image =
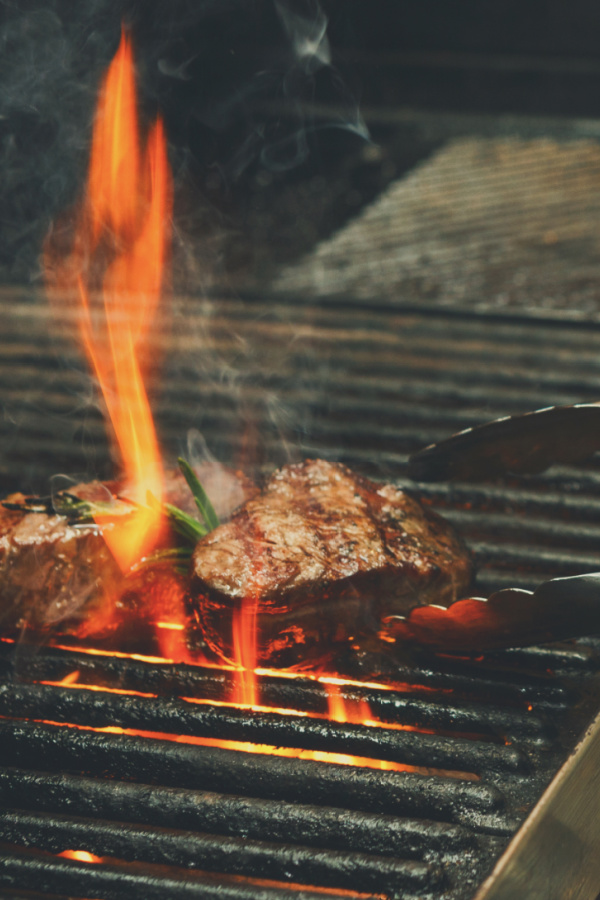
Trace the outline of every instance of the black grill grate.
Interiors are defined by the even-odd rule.
[[[415,651],[394,662],[362,656],[343,661],[350,684],[340,688],[350,701],[365,698],[388,729],[327,722],[325,687],[316,680],[267,675],[260,679],[263,706],[296,710],[297,714],[246,713],[221,704],[230,694],[232,672],[90,655],[72,650],[20,649],[2,643],[0,699],[1,896],[140,897],[308,897],[342,893],[468,900],[599,707],[600,644],[590,641],[493,654],[477,659],[434,657]],[[216,298],[210,303],[187,303],[167,348],[167,379],[156,405],[165,446],[175,452],[187,427],[199,427],[217,458],[253,468],[311,454],[341,460],[375,477],[404,481],[407,455],[439,436],[493,417],[556,403],[591,401],[600,395],[597,325],[386,307]],[[532,586],[549,577],[595,570],[600,524],[600,468],[594,459],[582,469],[557,468],[542,476],[489,485],[412,485],[417,492],[455,522],[473,547],[479,567],[478,588],[483,593],[505,585]],[[109,459],[99,412],[79,403],[86,384],[77,359],[61,340],[51,347],[45,308],[32,297],[4,309],[0,383],[5,391],[3,482],[8,490],[28,484],[42,490],[44,477],[64,470],[108,473]],[[222,740],[370,756],[402,764],[406,771],[383,771],[216,746]],[[57,857],[66,848],[86,851],[109,860],[100,865]],[[102,686],[94,692],[54,684],[77,669],[80,682]],[[154,733],[150,736],[105,731],[106,726]]]
[[[3,644],[0,708],[1,885],[77,897],[172,896],[176,897],[318,897],[317,889],[395,897],[469,898],[590,718],[598,696],[599,649],[591,642],[499,654],[477,660],[420,657],[393,672],[402,689],[392,688],[390,663],[381,688],[350,685],[342,690],[347,699],[366,698],[386,723],[412,724],[414,731],[353,725],[275,712],[250,713],[220,705],[230,689],[231,671],[157,664],[57,650],[16,654],[11,644]],[[295,759],[214,745],[220,740],[368,755],[405,764],[406,771],[384,771],[304,759]],[[317,713],[326,711],[325,685],[315,680],[272,675],[261,678],[262,703],[286,702]],[[70,848],[110,858],[100,865],[54,856]],[[81,684],[98,683],[104,691],[50,685],[76,669]],[[205,698],[200,705],[176,697]],[[126,733],[101,730],[118,726]]]

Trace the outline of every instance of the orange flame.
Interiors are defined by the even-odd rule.
[[[257,663],[257,615],[258,599],[253,596],[244,597],[239,608],[234,611],[232,627],[233,631],[233,653],[236,666],[236,675],[232,698],[232,702],[245,706],[256,707],[258,701],[257,680],[255,670]]]
[[[142,364],[144,345],[156,316],[168,246],[165,224],[169,219],[171,207],[171,180],[162,121],[158,119],[151,128],[142,152],[138,126],[135,78],[131,40],[123,28],[120,46],[109,68],[101,90],[93,132],[92,148],[86,195],[78,212],[76,232],[69,254],[60,253],[52,236],[46,244],[45,263],[50,288],[56,287],[63,296],[75,292],[81,302],[78,323],[81,341],[101,388],[106,409],[123,462],[124,478],[129,493],[137,503],[146,504],[149,491],[160,504],[163,492],[161,459],[148,400],[143,381]],[[150,508],[141,505],[129,514],[109,521],[103,516],[100,520],[108,546],[124,572],[152,549],[158,537],[161,519],[157,503]]]
[[[79,850],[65,850],[65,851],[58,853],[57,856],[70,859],[91,863],[99,863],[103,862],[103,858],[87,851]]]
[[[373,717],[368,703],[364,698],[352,699],[344,696],[341,692],[338,682],[331,680],[323,681],[327,693],[328,707],[328,718],[333,721],[344,723],[360,724],[374,726],[380,724]],[[361,758],[353,755],[339,754],[338,761],[349,765],[363,765]],[[371,761],[372,767],[384,770],[393,770],[397,768],[397,764],[386,760]]]
[[[370,724],[373,718],[368,702],[364,698],[354,699],[345,697],[341,692],[338,683],[332,680],[323,681],[327,693],[328,707],[328,719],[342,723],[365,724]]]

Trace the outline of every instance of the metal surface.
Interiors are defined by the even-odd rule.
[[[405,616],[388,616],[383,620],[388,640],[395,640],[399,646],[414,643],[436,649],[441,652],[472,652],[496,648],[517,647],[597,634],[600,630],[600,573],[594,573],[544,582],[532,592],[511,588],[494,593],[488,598],[467,597],[451,603],[447,608],[434,604],[414,608]]]
[[[422,655],[404,661],[361,657],[345,664],[379,674],[383,687],[353,684],[341,688],[347,700],[370,699],[388,726],[376,729],[279,712],[249,713],[222,705],[231,689],[231,671],[159,664],[64,650],[0,646],[0,844],[0,885],[76,896],[118,897],[146,897],[144,884],[163,885],[168,896],[192,896],[221,877],[227,897],[232,874],[237,872],[239,897],[251,896],[256,878],[283,897],[310,896],[314,887],[396,897],[468,900],[564,758],[597,701],[600,650],[593,642],[491,654],[476,660]],[[218,739],[254,740],[308,750],[364,750],[377,758],[411,759],[404,771],[388,771],[324,761],[267,755],[257,743],[218,745]],[[325,685],[307,678],[272,674],[259,677],[259,697],[294,700],[296,708],[323,712]],[[72,847],[106,859],[101,865],[47,856]],[[77,685],[38,684],[78,671]],[[213,697],[199,705],[180,698],[201,699],[205,691]],[[158,696],[127,695],[144,687]],[[187,887],[181,872],[194,865]],[[100,690],[86,690],[86,683],[106,686]]]
[[[0,715],[87,725],[96,728],[117,727],[275,746],[293,747],[393,761],[411,766],[480,773],[489,769],[511,772],[527,772],[527,757],[515,748],[487,741],[465,740],[458,734],[450,738],[435,734],[419,733],[418,729],[408,731],[332,722],[328,720],[253,711],[194,704],[183,701],[120,696],[95,690],[93,700],[85,690],[43,686],[2,685],[0,689]]]
[[[566,407],[551,407],[517,416],[503,418],[463,431],[413,454],[409,459],[408,475],[416,480],[462,480],[467,482],[494,478],[508,473],[535,474],[546,471],[551,465],[581,463],[600,450],[600,406],[592,404],[582,404]]]
[[[598,823],[600,806],[600,715],[562,768],[516,836],[488,879],[477,894],[475,900],[513,900],[517,897],[533,900],[596,900],[600,889],[600,863]]]

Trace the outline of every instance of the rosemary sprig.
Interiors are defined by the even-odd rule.
[[[207,532],[213,530],[219,526],[219,520],[213,506],[204,489],[192,467],[183,457],[178,458],[179,467],[194,497],[195,502],[200,514],[206,523],[207,528]]]
[[[132,503],[119,498],[120,502],[110,501],[91,501],[82,499],[67,490],[53,497],[25,497],[23,501],[18,503],[7,501],[2,501],[2,505],[6,509],[30,513],[44,513],[48,515],[58,514],[66,518],[70,524],[87,523],[93,521],[95,516],[113,517],[130,514],[132,510]]]
[[[165,503],[163,508],[169,519],[174,530],[189,543],[194,546],[200,538],[204,536],[209,532],[204,526],[190,515],[171,504]]]
[[[161,504],[151,492],[147,493],[146,501],[148,506],[159,510],[169,521],[173,530],[184,542],[179,546],[156,551],[140,561],[134,569],[155,564],[170,563],[180,572],[185,573],[195,545],[203,537],[220,524],[213,506],[191,465],[184,458],[178,458],[178,465],[191,491],[203,523],[170,503]],[[29,512],[42,512],[64,516],[72,524],[92,522],[98,516],[112,517],[129,514],[134,507],[139,506],[135,501],[120,497],[113,501],[92,501],[84,500],[65,490],[53,498],[25,497],[22,503],[1,502],[8,509]]]
[[[131,570],[134,572],[157,565],[168,565],[174,569],[178,574],[185,575],[188,573],[192,553],[192,549],[189,545],[184,547],[177,547],[158,550],[138,562]]]
[[[196,544],[203,537],[220,524],[218,517],[205,491],[190,464],[184,458],[178,458],[179,467],[193,495],[198,509],[204,520],[204,525],[192,516],[172,504],[164,503],[161,511],[167,516],[174,532],[183,539],[184,544],[176,548],[157,551],[140,562],[136,568],[149,566],[158,563],[171,562],[177,571],[185,573]],[[161,505],[151,492],[147,492],[147,504],[154,508]]]

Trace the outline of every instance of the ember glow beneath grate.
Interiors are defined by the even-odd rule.
[[[597,690],[598,652],[594,644],[500,654],[480,660],[416,658],[388,667],[368,684],[349,674],[336,682],[336,703],[349,710],[366,703],[381,722],[361,726],[327,717],[331,696],[327,680],[272,672],[259,674],[258,685],[263,706],[249,713],[227,703],[233,673],[227,669],[178,666],[69,650],[15,651],[6,640],[2,645],[3,684],[0,690],[0,789],[4,810],[0,819],[3,886],[78,897],[173,896],[305,897],[327,890],[335,895],[469,897],[559,764],[566,745],[586,721],[591,703],[574,713],[572,691]]]

